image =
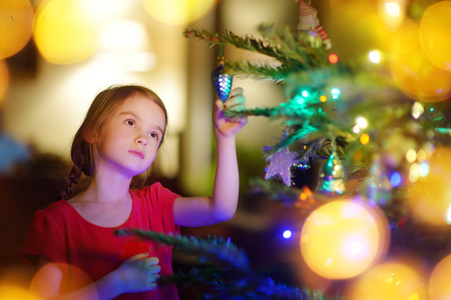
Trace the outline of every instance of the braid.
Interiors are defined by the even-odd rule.
[[[82,173],[80,165],[74,164],[68,177],[68,178],[65,189],[63,191],[60,195],[58,199],[68,199],[69,197],[72,193],[73,186],[78,182],[80,178]]]

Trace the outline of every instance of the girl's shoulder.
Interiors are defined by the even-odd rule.
[[[160,190],[165,189],[160,182],[156,182],[152,184],[135,190],[130,190],[131,193],[137,195],[145,195],[151,193],[158,193]]]
[[[42,209],[37,210],[34,214],[33,218],[34,222],[50,222],[55,223],[65,222],[70,215],[73,214],[73,210],[71,206],[67,201],[63,200],[59,200],[55,202]]]
[[[175,193],[169,189],[164,187],[159,181],[155,183],[138,190],[131,191],[131,195],[135,202],[140,203],[137,205],[149,204],[154,207],[159,207],[162,209],[168,206],[172,206],[176,198],[181,196],[179,194]]]
[[[165,204],[168,200],[172,200],[181,196],[165,187],[159,182],[154,183],[138,190],[134,190],[130,191],[134,199],[140,199],[148,201],[155,203]]]
[[[61,199],[49,205],[40,211],[50,214],[62,214],[67,213],[71,211],[71,206],[66,200],[62,199]]]

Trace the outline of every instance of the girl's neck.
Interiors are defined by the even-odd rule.
[[[118,202],[126,200],[129,200],[130,196],[129,192],[131,180],[113,180],[110,178],[106,179],[98,176],[94,176],[91,181],[89,185],[83,193],[83,197],[85,201],[96,202]]]

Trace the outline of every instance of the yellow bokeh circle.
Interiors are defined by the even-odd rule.
[[[35,298],[31,298],[28,292],[26,287],[22,287],[14,284],[9,285],[5,284],[0,284],[0,299],[4,299],[25,300],[32,300]]]
[[[426,299],[427,290],[423,279],[419,271],[412,267],[402,263],[390,262],[376,266],[355,280],[347,289],[346,296],[346,300],[382,300],[398,300],[402,299],[409,300],[417,300]]]
[[[429,160],[429,171],[426,176],[418,178],[418,180],[410,185],[406,200],[411,213],[413,214],[415,218],[423,222],[436,225],[444,225],[450,223],[451,196],[451,150],[447,148],[437,148],[434,152]]]
[[[49,62],[57,64],[69,64],[81,61],[93,54],[97,48],[100,27],[98,21],[94,18],[89,6],[86,5],[86,1],[76,0],[44,0],[37,9],[33,33],[36,44],[43,57]]]
[[[165,1],[157,0],[143,0],[147,13],[159,21],[173,25],[183,25],[188,24],[198,19],[208,12],[215,4],[217,0],[163,0]]]
[[[430,300],[436,300],[449,299],[451,295],[451,290],[450,279],[449,277],[451,273],[451,255],[449,255],[444,258],[436,265],[431,274],[429,284],[429,294]]]
[[[62,274],[66,276],[70,275],[70,280],[66,280],[61,284],[60,293],[64,294],[70,291],[74,291],[93,283],[91,278],[82,270],[78,267],[65,263],[48,263],[45,268],[41,268],[36,272],[29,285],[30,294],[36,291],[42,291],[43,288],[48,288],[46,285],[52,284],[48,282],[48,276],[43,275],[49,269],[57,269],[61,270]]]
[[[419,36],[423,50],[427,58],[436,66],[447,71],[451,71],[451,12],[451,1],[440,1],[428,7],[425,11],[421,19],[419,30]]]
[[[34,14],[32,6],[29,0],[0,0],[0,59],[4,59],[13,55],[20,51],[28,42],[32,35],[32,30]]]
[[[306,220],[301,231],[300,244],[302,256],[306,264],[316,273],[324,278],[335,279],[345,279],[359,275],[375,263],[385,253],[388,246],[388,223],[384,215],[378,210],[360,201],[342,200],[335,200],[320,207],[311,213]]]
[[[451,95],[451,73],[439,68],[432,64],[426,56],[422,49],[419,37],[419,26],[413,22],[406,22],[404,26],[399,30],[393,44],[393,53],[391,63],[391,71],[394,79],[397,85],[404,94],[413,99],[422,102],[436,102],[445,100]]]

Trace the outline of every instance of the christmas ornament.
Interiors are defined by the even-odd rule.
[[[320,176],[317,188],[317,191],[330,195],[341,194],[345,191],[345,185],[344,172],[340,162],[334,150],[330,156],[328,160],[324,163],[321,169]]]
[[[385,204],[389,202],[391,198],[392,187],[388,178],[385,174],[385,168],[381,161],[380,157],[375,157],[370,167],[368,176],[364,180],[363,189],[362,194],[366,195],[367,199],[375,203],[381,204]]]
[[[291,167],[297,163],[297,155],[289,150],[290,149],[286,148],[281,151],[273,155],[269,160],[269,164],[266,170],[265,181],[276,176],[280,176],[283,181],[285,185],[290,186],[291,182]]]
[[[224,69],[225,60],[223,54],[223,47],[221,47],[218,65],[216,69],[212,73],[211,77],[213,85],[219,98],[224,102],[229,98],[231,90],[233,78],[232,76],[225,73],[223,69]]]
[[[331,49],[331,42],[326,33],[321,25],[317,16],[317,10],[315,9],[304,1],[299,0],[299,22],[297,26],[297,30],[300,31],[308,32],[315,37],[319,37],[322,41],[325,49]]]

